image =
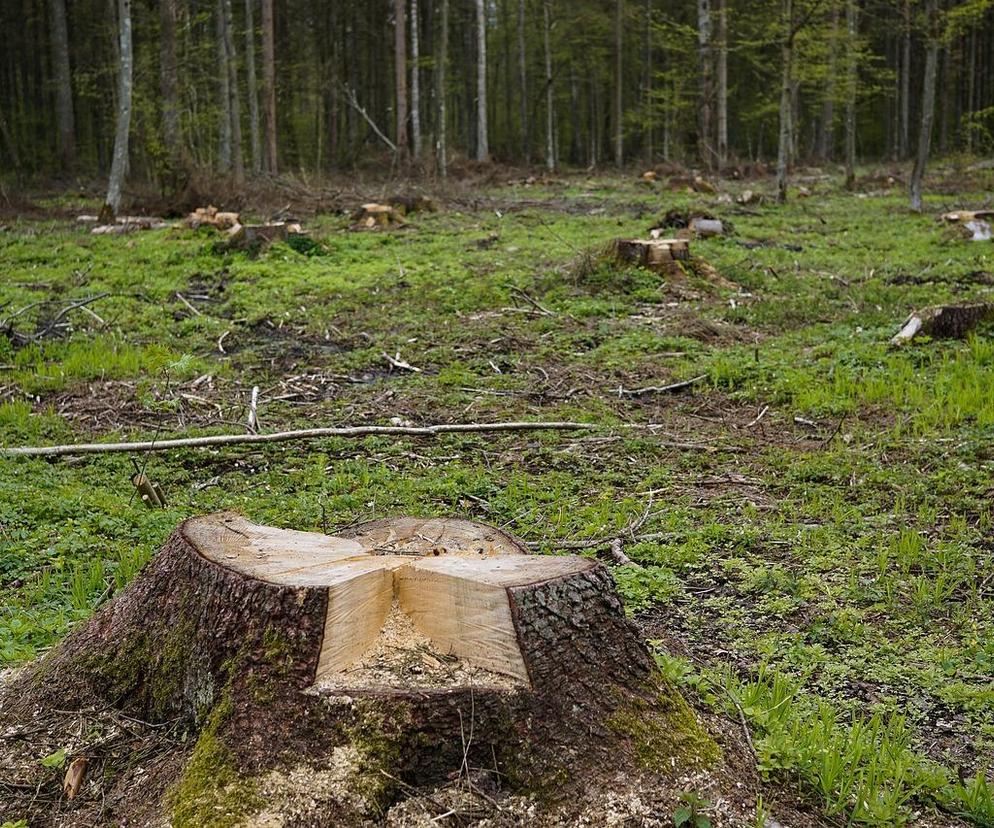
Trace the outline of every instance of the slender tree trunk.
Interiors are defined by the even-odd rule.
[[[115,217],[121,206],[123,182],[127,173],[132,102],[133,72],[132,25],[131,16],[131,0],[118,0],[119,48],[117,118],[112,162],[106,204]]]
[[[75,133],[72,89],[69,54],[69,43],[66,16],[65,0],[49,0],[51,28],[52,59],[56,85],[56,116],[60,165],[63,172],[71,172],[75,165]]]
[[[420,68],[419,64],[420,56],[419,29],[420,23],[418,5],[418,0],[411,0],[411,54],[412,58],[411,81],[411,118],[413,149],[413,154],[415,161],[420,160],[422,148],[422,138],[420,112]]]
[[[624,0],[616,0],[615,4],[614,47],[614,84],[613,105],[614,155],[616,166],[621,167],[623,163],[623,65],[622,61]]]
[[[714,152],[712,144],[712,101],[713,89],[712,72],[712,31],[711,0],[698,0],[698,36],[700,71],[699,130],[698,142],[700,159],[707,169],[712,169],[714,165]]]
[[[489,156],[488,130],[487,119],[487,55],[486,32],[486,7],[485,0],[476,0],[477,56],[477,127],[476,160],[482,162],[488,160]]]
[[[857,0],[846,0],[847,62],[847,76],[846,103],[844,116],[845,148],[845,186],[847,190],[853,190],[855,183],[856,130],[856,109],[858,86]]]
[[[408,100],[407,75],[406,0],[395,0],[394,6],[395,16],[395,72],[396,124],[395,139],[398,155],[402,163],[406,162],[408,155]]]
[[[264,140],[264,159],[266,172],[274,176],[278,172],[275,74],[275,49],[273,0],[262,0],[261,24],[262,28],[262,60]]]
[[[928,25],[928,38],[921,99],[921,117],[917,151],[910,183],[910,203],[913,210],[921,213],[923,206],[922,188],[925,170],[929,152],[934,113],[939,39],[937,29],[938,7],[937,0],[926,0],[925,8]]]
[[[953,83],[953,75],[951,67],[951,53],[948,43],[944,43],[941,52],[941,88],[942,92],[939,97],[939,151],[943,156],[948,150],[949,118],[952,101],[955,96],[955,87]]]
[[[969,35],[969,43],[966,102],[965,113],[967,117],[963,119],[966,124],[966,153],[972,153],[974,149],[974,126],[971,114],[977,110],[977,81],[978,77],[977,64],[977,46],[978,34],[975,28]]]
[[[551,44],[551,0],[544,0],[543,4],[545,76],[546,98],[546,164],[548,169],[555,169],[556,165],[554,133],[554,105]]]
[[[229,104],[228,108],[230,119],[232,170],[234,174],[235,181],[239,183],[244,182],[244,162],[242,148],[242,139],[239,88],[237,69],[237,56],[234,42],[232,0],[223,0],[224,34],[224,41],[227,71],[229,76],[228,82]]]
[[[231,113],[230,74],[226,44],[224,0],[216,0],[215,9],[217,61],[217,82],[219,121],[218,168],[223,172],[229,172],[231,168],[232,119]]]
[[[447,122],[446,100],[447,96],[446,79],[449,45],[449,0],[441,0],[440,41],[437,65],[437,90],[436,94],[438,106],[438,159],[439,171],[443,179],[447,177]]]
[[[839,18],[839,9],[837,5],[833,4],[830,17],[830,49],[828,59],[828,68],[821,119],[819,125],[818,155],[824,161],[830,161],[832,156],[834,128],[838,40]]]
[[[180,163],[183,154],[180,130],[177,57],[176,52],[176,31],[177,13],[176,0],[160,0],[160,88],[162,99],[163,139],[170,165],[175,166]]]
[[[911,22],[911,5],[910,0],[904,0],[903,15],[904,33],[903,37],[900,78],[900,119],[899,152],[901,158],[907,158],[910,153],[910,94],[912,29]]]
[[[645,116],[644,135],[646,159],[646,164],[652,164],[654,153],[654,121],[653,76],[654,72],[653,61],[653,39],[652,35],[653,15],[652,0],[646,0],[645,19],[646,24],[645,39],[645,69],[646,73],[645,94]]]
[[[781,82],[779,112],[779,132],[777,166],[777,201],[784,204],[787,199],[788,177],[790,161],[790,151],[792,136],[792,103],[793,81],[792,71],[794,27],[793,0],[782,0],[782,18],[785,29],[781,50]],[[701,0],[702,4],[707,0]]]
[[[0,137],[2,137],[10,159],[12,168],[16,171],[19,171],[20,165],[20,161],[15,140],[14,139],[2,110],[0,110]]]
[[[719,4],[718,15],[717,98],[717,152],[719,167],[723,167],[726,163],[728,154],[728,70],[727,66],[728,46],[727,13],[728,0],[718,0]]]
[[[527,59],[525,30],[526,20],[526,0],[518,0],[518,67],[520,88],[519,92],[521,127],[522,151],[523,160],[528,164],[531,160],[531,135],[529,111],[528,88]]]
[[[255,44],[254,7],[256,0],[245,0],[245,53],[247,92],[249,107],[249,121],[251,152],[251,168],[253,173],[258,174],[262,168],[262,154],[259,119],[258,91],[256,73]]]

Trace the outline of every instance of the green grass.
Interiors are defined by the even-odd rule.
[[[67,223],[16,223],[0,237],[0,314],[24,337],[43,329],[68,304],[105,292],[110,295],[66,316],[72,328],[21,348],[0,335],[0,445],[238,430],[252,385],[260,385],[263,429],[366,422],[578,418],[604,427],[593,435],[531,434],[395,442],[379,439],[153,454],[146,470],[167,491],[168,509],[148,511],[131,495],[131,458],[119,454],[74,460],[0,459],[0,664],[19,665],[43,652],[133,577],[181,518],[228,507],[263,522],[311,530],[397,513],[465,515],[504,526],[551,554],[559,542],[611,537],[636,521],[651,539],[624,545],[639,566],[613,567],[620,594],[650,637],[662,628],[692,659],[663,662],[690,697],[739,718],[734,697],[750,723],[761,769],[774,780],[796,780],[814,804],[832,817],[870,825],[914,824],[916,814],[952,813],[991,826],[991,760],[994,750],[994,488],[994,348],[988,327],[966,341],[921,341],[895,351],[886,344],[912,307],[991,296],[994,248],[953,238],[932,217],[907,212],[903,193],[859,199],[824,181],[813,198],[749,211],[612,178],[573,178],[543,188],[491,188],[492,208],[414,216],[411,229],[390,233],[348,233],[342,216],[320,216],[306,223],[321,247],[301,252],[279,244],[255,257],[222,252],[210,233],[175,230],[96,238]],[[581,254],[621,235],[640,235],[668,209],[698,203],[733,220],[738,235],[694,244],[739,291],[630,270],[577,268]],[[617,391],[703,375],[709,378],[689,393],[672,397],[619,398]],[[983,201],[980,191],[930,199],[931,211]],[[380,352],[397,353],[423,372],[391,374]],[[546,208],[513,209],[515,198],[545,201]],[[536,313],[521,290],[550,312]]]

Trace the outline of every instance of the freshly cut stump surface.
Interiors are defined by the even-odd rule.
[[[262,794],[272,773],[319,779],[326,771],[349,777],[341,795],[315,791],[305,820],[265,824],[363,824],[413,787],[438,785],[485,767],[499,791],[536,793],[558,803],[602,778],[640,780],[713,763],[718,750],[679,695],[662,680],[635,629],[626,618],[607,569],[590,558],[530,555],[518,540],[494,527],[452,518],[398,518],[365,523],[334,536],[260,526],[236,514],[222,513],[185,521],[130,586],[0,694],[0,717],[22,722],[46,710],[81,711],[109,707],[151,724],[164,723],[194,734],[192,751],[159,781],[154,810],[176,826],[211,824],[220,809],[236,814],[231,824],[280,807]],[[140,800],[148,810],[149,781],[92,760],[90,779],[116,779],[119,816],[134,816]],[[98,807],[97,793],[83,788],[72,808]],[[180,740],[163,749],[185,751]]]

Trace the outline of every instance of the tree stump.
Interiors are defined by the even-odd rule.
[[[308,780],[307,824],[352,825],[383,811],[412,786],[444,785],[476,768],[489,768],[500,791],[526,791],[556,803],[594,781],[628,774],[632,783],[714,763],[718,750],[679,695],[662,680],[634,627],[627,621],[606,568],[590,558],[530,555],[518,541],[499,529],[463,520],[402,518],[366,523],[335,536],[258,526],[237,515],[226,513],[187,520],[129,587],[37,664],[22,672],[2,699],[0,711],[22,721],[42,710],[76,711],[109,706],[148,723],[176,722],[195,734],[194,745],[160,786],[157,809],[177,827],[217,823],[222,812],[238,820],[289,813],[277,792],[284,779]],[[106,778],[109,771],[93,758],[87,777]],[[148,780],[131,796],[149,799]],[[119,796],[121,814],[128,814],[129,794]],[[91,795],[83,788],[73,807]]]
[[[672,238],[661,239],[620,239],[615,242],[615,249],[618,260],[623,263],[638,265],[657,272],[667,272],[673,262],[691,260],[688,240]]]
[[[921,335],[925,335],[940,338],[952,338],[963,339],[980,324],[994,320],[994,302],[975,302],[959,304],[929,307],[911,314],[891,340],[891,345],[902,345]]]

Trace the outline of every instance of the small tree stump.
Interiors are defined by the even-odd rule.
[[[666,272],[674,261],[690,261],[689,242],[683,239],[669,238],[667,239],[620,239],[615,242],[615,250],[617,258],[621,263],[638,265],[659,272]]]
[[[393,226],[401,226],[406,224],[402,212],[388,204],[368,203],[362,205],[352,216],[353,223],[351,229],[356,230],[382,228]]]
[[[901,345],[921,335],[926,335],[941,338],[952,338],[963,339],[981,323],[994,320],[994,302],[978,302],[952,305],[930,307],[913,313],[908,317],[901,329],[891,340],[891,345]]]
[[[462,520],[401,518],[363,524],[336,537],[260,526],[233,514],[218,514],[185,521],[133,583],[47,656],[20,675],[0,698],[0,711],[20,722],[42,711],[79,711],[110,706],[146,722],[180,722],[195,732],[191,754],[174,745],[173,776],[115,781],[117,814],[128,814],[129,796],[148,805],[150,784],[160,785],[159,813],[177,826],[208,824],[212,814],[237,807],[241,816],[282,814],[279,800],[269,795],[288,776],[311,778],[312,787],[283,804],[307,824],[352,825],[383,811],[411,786],[442,785],[472,768],[492,768],[499,787],[538,793],[558,804],[593,781],[624,778],[637,786],[716,761],[718,750],[679,695],[664,682],[622,607],[606,568],[589,558],[528,555],[520,542],[499,529]],[[90,779],[101,779],[106,770],[92,757]],[[337,774],[338,786],[329,788],[328,773]]]
[[[228,245],[233,249],[245,249],[260,245],[268,245],[278,241],[286,241],[292,231],[296,228],[296,232],[300,232],[299,225],[289,225],[283,221],[268,224],[254,225],[236,223],[227,231]]]

